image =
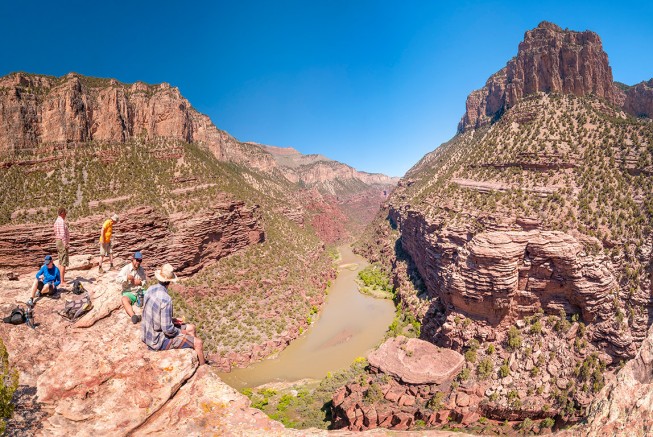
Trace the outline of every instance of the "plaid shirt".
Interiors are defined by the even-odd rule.
[[[55,239],[61,239],[65,246],[69,246],[69,233],[68,226],[62,217],[58,216],[54,223],[54,229]]]
[[[159,283],[150,287],[145,294],[142,316],[142,333],[141,340],[154,350],[160,350],[166,337],[171,338],[179,335],[181,331],[173,325],[172,321],[173,313],[172,301],[165,287]]]

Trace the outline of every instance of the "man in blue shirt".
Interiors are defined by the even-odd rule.
[[[174,272],[174,268],[169,264],[164,264],[160,269],[155,271],[155,276],[159,283],[148,288],[144,300],[142,316],[142,340],[152,350],[163,350],[189,348],[194,348],[197,353],[200,365],[205,364],[202,340],[196,336],[195,326],[190,324],[184,324],[179,320],[173,318],[173,311],[172,300],[168,293],[167,288],[171,282],[177,282],[178,278]]]
[[[39,271],[35,274],[36,279],[31,288],[31,296],[26,305],[33,306],[34,304],[34,298],[39,297],[43,294],[54,294],[57,290],[57,286],[61,283],[60,271],[54,264],[53,259],[51,255],[45,255],[44,264]]]

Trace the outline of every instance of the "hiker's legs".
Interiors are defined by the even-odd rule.
[[[188,334],[192,336],[197,338],[195,327],[195,325],[191,324],[186,324],[186,325],[185,329],[182,329],[181,332],[185,334]]]
[[[49,284],[45,284],[42,289],[41,292],[42,295],[48,295],[54,293],[54,285],[50,283]]]
[[[200,366],[205,364],[205,359],[203,351],[203,344],[202,340],[198,337],[194,337],[194,348],[198,356]]]
[[[132,304],[130,298],[127,296],[122,296],[122,303],[123,307],[128,315],[131,317],[135,314],[132,308]]]
[[[66,268],[69,264],[69,260],[68,247],[65,246],[62,240],[56,239],[56,245],[58,252],[58,261],[61,278],[61,284],[65,284],[65,278]]]
[[[36,290],[37,292],[39,280],[37,279],[36,278],[30,290],[32,300],[33,299],[34,299],[36,295]]]

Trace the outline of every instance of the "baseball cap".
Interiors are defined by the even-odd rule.
[[[46,264],[53,260],[52,256],[50,255],[46,255],[44,259],[44,260]]]
[[[138,260],[142,260],[142,255],[140,251],[136,251],[133,256],[133,258]]]

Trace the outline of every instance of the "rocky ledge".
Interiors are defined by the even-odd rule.
[[[280,435],[285,428],[259,411],[248,408],[249,400],[221,382],[208,365],[198,369],[197,355],[191,350],[152,352],[140,341],[140,325],[133,325],[120,305],[118,285],[113,282],[115,271],[98,277],[91,271],[84,269],[89,257],[77,256],[72,261],[69,278],[81,280],[92,296],[94,308],[73,325],[57,313],[64,306],[64,300],[78,297],[65,291],[59,299],[43,298],[38,300],[34,311],[37,328],[33,330],[25,325],[0,324],[0,336],[8,349],[11,363],[19,371],[20,385],[16,397],[17,409],[7,431],[9,435],[140,435],[161,434],[206,435],[211,434],[228,435],[253,429],[257,431],[269,430],[271,435]],[[1,280],[0,309],[3,314],[27,299],[32,275],[26,275],[15,281]]]

